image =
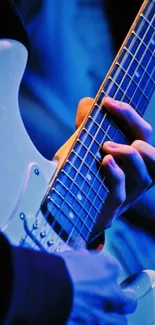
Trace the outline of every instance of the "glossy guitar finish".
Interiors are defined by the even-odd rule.
[[[0,150],[1,154],[0,165],[1,192],[0,199],[1,214],[0,223],[0,228],[8,237],[11,242],[16,245],[28,246],[33,248],[52,252],[56,250],[64,250],[76,245],[83,246],[89,239],[99,213],[109,191],[102,173],[98,171],[98,164],[101,158],[99,149],[105,140],[112,140],[122,143],[131,143],[113,121],[110,115],[100,107],[100,101],[106,95],[125,101],[131,104],[139,114],[143,114],[153,93],[155,80],[154,65],[154,57],[155,37],[154,33],[155,23],[155,0],[145,0],[139,15],[129,34],[96,97],[94,104],[82,125],[72,138],[56,155],[52,163],[43,158],[33,145],[26,131],[21,118],[18,106],[18,93],[20,84],[27,61],[27,50],[21,43],[13,40],[5,39],[0,39],[0,130],[1,134],[0,141]],[[155,315],[151,314],[148,323],[144,323],[141,316],[146,299],[150,300],[150,307],[154,305],[154,276],[149,274],[151,292],[146,288],[146,295],[130,324],[143,325],[153,325]],[[145,276],[142,272],[132,284],[137,292],[138,284],[145,292]],[[149,311],[153,313],[153,307]],[[146,62],[146,69],[143,67]]]
[[[155,271],[151,270],[145,270],[126,279],[122,284],[122,288],[131,289],[135,292],[137,299],[138,303],[137,308],[135,313],[130,315],[127,317],[128,321],[128,325],[154,325],[155,323]]]
[[[1,216],[0,220],[1,230],[6,233],[13,244],[19,245],[26,235],[21,213],[25,214],[27,220],[33,219],[38,211],[42,200],[45,194],[48,189],[49,183],[57,166],[57,161],[50,162],[45,159],[40,154],[35,148],[30,139],[26,131],[21,118],[18,106],[18,94],[20,82],[27,62],[27,50],[21,43],[11,40],[0,40],[0,69],[1,73],[0,80],[0,127],[1,131],[0,144],[1,157],[0,161],[1,179],[1,193],[0,198]]]

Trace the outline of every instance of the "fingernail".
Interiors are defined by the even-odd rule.
[[[108,162],[109,162],[110,166],[114,168],[117,166],[114,159],[111,157]]]
[[[117,101],[113,98],[110,97],[106,97],[105,100],[109,102],[109,103],[113,105],[116,104]]]
[[[109,148],[115,148],[113,149],[118,148],[119,148],[119,144],[111,141],[108,141],[104,143],[105,146]]]

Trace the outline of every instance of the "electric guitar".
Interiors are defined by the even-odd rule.
[[[69,140],[56,154],[51,162],[45,159],[35,148],[26,131],[21,118],[18,103],[18,95],[20,84],[27,62],[28,53],[24,44],[18,40],[4,38],[0,40],[0,128],[1,132],[0,143],[1,160],[0,158],[1,184],[0,206],[1,212],[0,226],[13,245],[19,245],[49,252],[63,251],[68,249],[85,247],[89,241],[98,216],[109,192],[104,171],[99,165],[101,159],[100,148],[105,141],[110,140],[126,144],[131,142],[115,123],[109,113],[99,106],[104,96],[109,96],[128,103],[142,116],[146,109],[155,88],[155,0],[145,0],[118,54],[98,92],[92,107],[81,126]],[[155,320],[153,308],[155,307],[155,294],[153,289],[147,296],[145,287],[142,294],[144,304],[150,299],[149,308],[153,306],[149,313],[152,313],[147,323],[143,322],[139,313],[134,315],[130,324],[151,325]],[[150,281],[149,288],[155,286],[155,278],[153,271],[145,271],[139,275],[135,276],[134,281],[130,281],[136,290],[137,286],[142,286],[138,279],[147,277]],[[127,286],[127,282],[121,285]]]

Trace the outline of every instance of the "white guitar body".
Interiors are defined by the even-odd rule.
[[[155,271],[151,270],[145,270],[143,271],[126,279],[122,284],[122,287],[127,289],[131,289],[135,292],[137,299],[137,307],[136,312],[128,316],[127,317],[128,321],[128,325],[155,325]]]
[[[4,232],[12,244],[17,245],[29,246],[35,249],[39,249],[42,242],[44,243],[44,247],[47,251],[52,252],[56,250],[63,250],[67,248],[62,241],[54,231],[51,233],[51,237],[46,246],[46,237],[45,235],[50,227],[44,218],[40,209],[40,205],[47,191],[52,178],[57,168],[58,161],[54,160],[50,162],[40,155],[32,143],[26,131],[21,118],[18,106],[18,95],[20,83],[27,63],[27,50],[22,44],[16,41],[4,39],[0,41],[0,130],[1,134],[0,141],[0,183],[1,187],[0,204],[0,223],[1,231]],[[142,325],[151,325],[155,324],[155,288],[155,278],[154,271],[147,271],[141,273],[128,285],[126,281],[126,286],[132,287],[136,293],[138,298],[138,308],[134,315],[129,316],[129,324]],[[42,230],[40,234],[39,231],[34,239],[30,235],[33,227],[37,229],[37,222],[42,223]],[[146,313],[148,313],[147,317],[143,317]]]
[[[27,50],[20,42],[5,39],[0,41],[0,128],[1,132],[0,143],[0,151],[1,155],[0,160],[0,182],[1,186],[0,205],[1,212],[0,219],[0,225],[1,231],[7,235],[12,244],[19,245],[24,239],[24,244],[36,248],[38,248],[27,234],[28,231],[32,229],[37,214],[41,223],[44,220],[40,210],[40,205],[47,191],[51,179],[57,167],[57,161],[50,162],[43,157],[36,149],[32,143],[26,131],[21,118],[18,103],[18,95],[20,83],[27,63]],[[51,238],[52,244],[49,251],[57,249],[62,242],[54,231]],[[42,227],[42,234],[48,225],[45,221]],[[40,241],[45,240],[44,236],[40,236]]]

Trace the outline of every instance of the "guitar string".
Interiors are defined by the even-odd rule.
[[[143,36],[144,39],[145,35],[147,32],[149,28],[149,25],[146,31]],[[133,41],[132,41],[131,45],[130,43],[130,48],[134,47],[133,46],[133,43],[132,45]],[[119,89],[118,88],[115,94],[115,97],[117,93]],[[122,79],[121,82],[120,87],[123,81]],[[93,187],[93,185],[92,183],[90,187]],[[133,55],[132,61],[133,61],[134,57]],[[125,94],[124,92],[123,96],[124,98]],[[100,205],[102,204],[103,206],[103,201]],[[125,77],[124,75],[123,80]],[[141,46],[137,47],[139,48]],[[86,194],[89,195],[89,193]],[[93,184],[95,181],[94,179],[94,181]],[[91,206],[90,209],[91,211]],[[99,209],[101,208],[100,206]],[[89,210],[88,213],[89,215]],[[138,48],[137,50],[138,52]],[[135,54],[136,56],[136,53]],[[139,82],[140,84],[140,81]],[[84,182],[83,183],[84,185]],[[101,189],[101,186],[100,187]],[[74,229],[73,230],[74,232]]]
[[[149,26],[148,25],[148,27],[149,27]],[[148,29],[148,28],[147,27],[147,29]],[[145,35],[145,34],[144,33],[144,35]],[[74,226],[74,228],[75,228],[75,227]]]
[[[142,56],[140,63],[139,62],[139,66],[143,58]],[[132,99],[134,95],[133,95],[131,99],[132,102]],[[125,96],[125,92],[123,96],[124,97]],[[99,204],[101,205],[102,204],[103,206],[103,203]],[[100,205],[99,210],[101,207]],[[146,48],[146,50],[147,50],[147,49]],[[151,61],[151,58],[150,59]],[[149,62],[148,63],[149,65]],[[136,68],[136,70],[137,70],[137,69]],[[153,69],[153,71],[154,71],[154,70]],[[152,73],[153,75],[153,72]],[[122,84],[122,81],[121,82]],[[139,82],[140,84],[140,81]],[[121,84],[120,85],[121,87]],[[146,83],[146,85],[147,85],[147,84]],[[118,90],[117,89],[117,91],[118,91]],[[115,95],[116,95],[116,94],[115,93]],[[123,99],[123,98],[122,97],[122,99]],[[139,100],[140,100],[140,99],[139,98]],[[99,190],[100,190],[100,189],[99,188]],[[92,203],[93,203],[93,202],[92,201]],[[91,209],[91,208],[90,207],[90,209]],[[88,212],[89,214],[89,211]]]
[[[124,95],[123,94],[123,96],[124,96]],[[47,237],[46,236],[46,238],[47,238]]]
[[[149,27],[150,26],[148,26],[146,31],[143,37],[143,39],[145,35]],[[75,227],[74,225],[74,227],[72,233],[74,231]],[[133,62],[134,57],[134,55],[132,60]],[[125,92],[123,95],[124,98],[125,94]],[[135,40],[137,39],[135,38],[134,38]],[[139,45],[138,49],[140,47]],[[131,48],[131,43],[130,46]],[[132,42],[133,44],[133,41]],[[140,43],[140,45],[141,45],[141,44]],[[125,79],[125,76],[124,77]],[[94,181],[95,181],[95,180],[94,179]],[[84,182],[83,181],[83,183],[84,183]]]

